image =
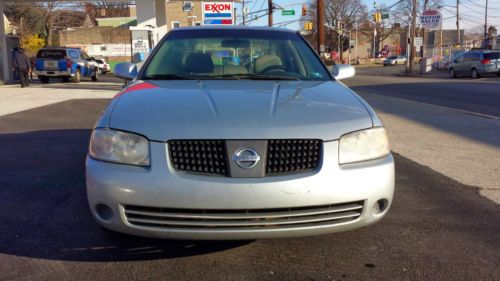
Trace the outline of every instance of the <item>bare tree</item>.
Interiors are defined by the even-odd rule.
[[[325,43],[332,49],[336,49],[340,46],[340,53],[341,59],[344,51],[348,48],[350,39],[348,35],[348,31],[358,27],[360,25],[367,19],[367,7],[359,0],[325,0],[325,24],[329,27],[325,31]],[[309,6],[309,14],[303,19],[312,21],[317,27],[316,16],[316,6],[313,0]],[[314,36],[311,36],[310,40],[314,40]]]

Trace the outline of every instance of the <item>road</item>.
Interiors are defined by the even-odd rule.
[[[395,152],[397,172],[395,200],[389,214],[380,223],[361,229],[344,233],[302,238],[231,242],[168,241],[127,236],[103,231],[91,218],[86,201],[84,175],[84,161],[92,124],[110,99],[82,99],[79,95],[78,100],[70,99],[6,115],[0,117],[0,188],[0,280],[223,280],[500,280],[500,206],[478,194],[478,189],[461,183]],[[54,93],[75,85],[46,85]],[[386,104],[387,100],[379,100],[377,95],[362,93],[368,100]],[[395,126],[390,115],[381,111],[381,115],[388,126]],[[370,78],[361,77],[356,83],[368,85]],[[92,89],[100,88],[89,84]]]
[[[500,118],[500,78],[496,77],[491,77],[474,80],[470,78],[464,77],[458,79],[424,78],[403,78],[394,76],[389,74],[401,72],[404,69],[400,66],[394,67],[380,67],[359,68],[358,72],[360,74],[357,78],[347,82],[350,87],[357,92],[367,92],[373,94],[388,96],[448,107],[494,116]],[[377,73],[383,73],[387,75],[377,75]]]

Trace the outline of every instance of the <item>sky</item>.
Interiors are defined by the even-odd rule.
[[[480,26],[484,25],[485,4],[486,0],[460,0],[460,28],[468,30]],[[277,24],[288,21],[296,20],[300,19],[302,6],[305,1],[297,0],[288,1],[278,0],[273,1],[286,9],[295,9],[295,16],[282,16],[280,11],[274,12],[274,23]],[[443,4],[441,10],[443,17],[443,29],[456,29],[456,0],[442,0]],[[488,19],[488,25],[494,25],[500,31],[500,0],[489,0]],[[262,10],[267,8],[267,0],[252,0],[246,2],[246,6],[252,11]],[[267,16],[258,20],[250,22],[249,25],[267,25]],[[390,6],[399,0],[377,0],[378,5]],[[286,25],[287,28],[294,29],[300,29],[299,23],[296,22]],[[373,10],[373,0],[362,0],[367,6],[369,10]],[[241,15],[241,5],[236,5],[239,14]]]

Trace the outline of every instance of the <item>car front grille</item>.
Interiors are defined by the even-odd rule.
[[[193,173],[229,176],[228,169],[230,158],[227,154],[226,141],[222,140],[173,140],[168,142],[169,153],[172,165],[175,170]],[[268,140],[267,145],[265,171],[265,176],[273,176],[309,172],[318,168],[321,162],[322,150],[322,141],[314,139],[285,139],[281,140]]]
[[[308,171],[316,169],[320,163],[321,145],[321,141],[317,140],[268,140],[267,157],[266,174],[294,173]]]
[[[227,159],[225,141],[219,140],[176,140],[168,142],[169,152],[173,167],[177,170],[196,173],[210,174],[227,175]]]
[[[127,222],[135,226],[144,227],[167,228],[171,229],[176,228],[203,229],[207,230],[211,229],[218,230],[248,229],[263,228],[267,229],[276,228],[296,228],[320,225],[332,225],[354,221],[361,216],[365,202],[361,201],[347,203],[316,206],[269,209],[218,210],[194,209],[175,209],[167,208],[124,205],[124,212]]]

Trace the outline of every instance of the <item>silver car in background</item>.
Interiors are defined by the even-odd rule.
[[[470,76],[474,79],[478,78],[485,75],[496,75],[500,76],[500,51],[482,50],[474,50],[459,55],[453,58],[452,62],[449,66],[448,70],[450,78],[455,78],[458,76]]]
[[[402,64],[404,65],[407,61],[407,60],[406,56],[400,55],[396,55],[398,56],[391,56],[387,58],[383,61],[383,65],[385,66],[392,65]]]
[[[229,27],[225,28],[196,27],[171,30],[155,49],[138,72],[135,65],[127,63],[117,65],[115,71],[118,76],[134,80],[111,101],[99,118],[92,133],[86,165],[86,183],[90,209],[97,222],[107,229],[135,235],[172,239],[254,239],[305,236],[351,230],[375,223],[386,214],[393,200],[394,184],[394,164],[384,127],[368,104],[356,94],[337,80],[354,76],[354,68],[342,64],[329,71],[299,33],[280,29]]]

